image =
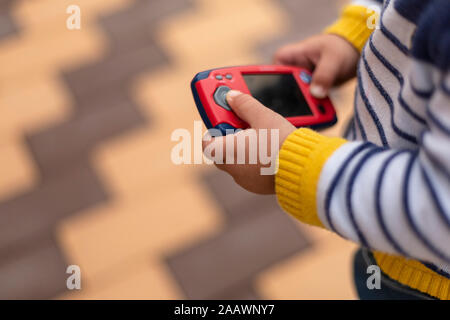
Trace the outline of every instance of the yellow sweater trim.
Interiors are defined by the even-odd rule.
[[[380,252],[373,252],[376,261],[382,271],[391,278],[407,286],[442,300],[450,300],[450,279],[447,278],[431,270],[418,261],[407,259],[403,257],[395,256]]]
[[[325,33],[334,34],[338,35],[348,40],[360,53],[371,34],[375,29],[372,25],[377,18],[378,20],[378,13],[374,12],[363,6],[355,5],[349,5],[345,7],[339,20],[325,30]]]
[[[341,138],[328,138],[309,129],[302,128],[291,133],[285,141],[279,153],[278,160],[279,167],[275,179],[275,188],[279,204],[284,210],[292,215],[296,218],[305,223],[324,227],[317,214],[316,192],[317,186],[322,168],[327,160],[336,149],[347,141]]]

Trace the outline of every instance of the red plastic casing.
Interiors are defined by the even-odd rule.
[[[252,66],[239,66],[215,69],[203,72],[204,74],[209,72],[206,78],[199,80],[196,76],[192,83],[192,88],[195,98],[196,94],[199,101],[196,101],[200,113],[204,112],[202,117],[206,116],[211,124],[206,127],[216,127],[220,124],[227,124],[235,128],[247,128],[248,124],[241,120],[233,113],[216,104],[213,96],[216,89],[220,86],[225,85],[232,89],[240,91],[244,93],[251,94],[244,80],[243,75],[248,74],[292,74],[311,109],[312,115],[308,115],[285,118],[297,127],[326,127],[336,123],[336,115],[334,107],[329,98],[317,99],[310,94],[308,82],[301,79],[300,75],[303,73],[311,77],[311,72],[302,68],[292,66],[270,65],[254,65]],[[219,75],[223,77],[221,81],[215,77]],[[233,79],[227,79],[226,75],[231,75]]]

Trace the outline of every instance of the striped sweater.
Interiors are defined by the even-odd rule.
[[[395,281],[439,299],[450,299],[450,41],[450,0],[358,0],[343,9],[342,17],[325,31],[344,37],[360,50],[361,55],[358,67],[353,119],[345,138],[329,138],[308,129],[298,129],[287,138],[279,152],[279,169],[275,178],[278,201],[282,208],[303,222],[328,229],[345,238],[371,249],[374,257],[384,274]],[[380,18],[377,28],[371,28],[368,22],[374,13],[367,8],[379,10]]]

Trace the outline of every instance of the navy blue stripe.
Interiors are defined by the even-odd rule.
[[[427,108],[427,114],[430,120],[441,130],[445,133],[445,134],[450,135],[450,128],[448,127],[439,120],[430,110],[430,108]]]
[[[380,171],[376,182],[375,193],[375,210],[378,222],[383,233],[385,237],[391,244],[397,252],[404,256],[412,256],[406,253],[406,252],[394,238],[389,231],[385,222],[383,215],[381,204],[381,189],[386,172],[388,167],[395,157],[399,155],[409,151],[403,150],[396,152],[387,158],[383,164]]]
[[[344,236],[339,234],[336,229],[332,220],[330,209],[332,196],[340,180],[351,161],[357,154],[373,145],[372,143],[366,142],[359,146],[348,155],[336,172],[336,174],[332,180],[326,195],[325,200],[325,215],[329,226],[331,230],[340,235],[340,236],[345,238]]]
[[[445,213],[445,209],[442,205],[440,200],[428,174],[422,164],[420,164],[420,166],[423,178],[427,187],[428,188],[436,208],[442,220],[449,230],[450,230],[450,220],[449,215]]]
[[[352,132],[354,123],[353,118],[351,119],[350,120],[345,128],[344,137],[347,138],[349,137],[351,132]]]
[[[414,93],[421,98],[426,99],[430,99],[433,94],[433,90],[427,91],[421,90],[417,88],[413,85],[413,82],[411,78],[410,81],[410,86],[413,92]]]
[[[360,69],[359,67],[357,72],[358,74],[357,79],[361,97],[365,105],[367,110],[371,116],[379,134],[381,142],[382,142],[383,146],[388,147],[389,145],[387,141],[385,133],[382,125],[378,117],[370,103],[365,93],[365,91],[363,87],[361,73],[360,74]]]
[[[373,42],[373,33],[369,39],[369,46],[372,52],[378,59],[394,76],[399,82],[401,89],[398,98],[401,106],[415,119],[422,124],[426,124],[426,120],[419,115],[413,110],[411,108],[404,100],[401,94],[405,82],[403,77],[401,73],[378,51]]]
[[[389,107],[390,111],[391,119],[391,125],[395,133],[404,139],[409,141],[417,145],[417,138],[405,132],[398,128],[394,121],[394,107],[392,99],[375,76],[366,59],[365,53],[363,50],[362,55],[362,59],[364,63],[367,72],[369,76],[373,83],[380,93],[384,98]]]
[[[367,141],[367,136],[364,128],[362,124],[361,120],[359,116],[358,105],[357,96],[358,98],[358,87],[356,87],[354,99],[354,116],[358,125],[359,130],[363,141]],[[356,133],[355,136],[356,138]]]
[[[355,121],[353,118],[352,122],[352,126],[351,130],[352,138],[350,139],[355,140],[356,138],[356,132]]]
[[[432,244],[422,233],[418,228],[412,217],[411,211],[409,203],[409,195],[408,188],[410,185],[410,179],[413,165],[415,164],[417,157],[417,152],[411,156],[411,158],[406,169],[404,182],[403,187],[403,194],[402,198],[405,214],[409,225],[416,235],[427,248],[437,256],[441,259],[447,262],[450,262],[450,257],[447,256]]]
[[[346,204],[350,220],[355,231],[361,244],[366,247],[370,247],[369,243],[363,234],[355,218],[354,211],[352,203],[352,197],[354,185],[357,177],[363,166],[367,161],[370,158],[376,154],[384,150],[383,148],[373,148],[362,157],[357,164],[354,169],[349,179],[348,186],[346,193]]]
[[[383,25],[384,9],[383,11],[380,18],[380,29],[385,36],[403,53],[407,56],[409,56],[409,48],[405,45],[385,27],[384,23]],[[390,0],[388,0],[386,6],[386,7],[390,5]]]

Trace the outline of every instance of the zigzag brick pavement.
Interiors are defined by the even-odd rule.
[[[4,201],[0,204],[0,224],[2,228],[0,235],[0,253],[3,253],[3,269],[10,272],[2,272],[2,279],[14,279],[14,274],[26,260],[12,263],[15,268],[10,267],[8,256],[12,251],[14,257],[22,251],[24,256],[29,257],[31,251],[37,251],[36,247],[49,247],[47,238],[53,238],[54,228],[58,221],[83,209],[108,200],[107,192],[91,166],[90,155],[92,148],[106,140],[126,131],[145,124],[146,120],[139,112],[127,91],[128,81],[138,74],[154,66],[166,63],[165,58],[154,43],[150,32],[133,44],[126,41],[134,30],[123,33],[117,33],[118,25],[114,22],[118,15],[114,14],[101,19],[97,22],[103,30],[117,36],[108,38],[111,43],[102,58],[75,70],[62,72],[62,76],[72,98],[71,113],[64,121],[26,134],[26,140],[40,174],[40,180],[36,187]],[[48,286],[44,292],[38,293],[36,297],[46,297],[55,295],[64,285],[62,259],[57,259],[59,272],[53,272],[54,287]],[[8,286],[0,286],[1,296],[14,298],[13,291],[18,289],[19,283],[10,282]],[[31,64],[29,69],[22,67],[19,71],[11,70],[10,78],[14,78],[20,72],[29,73],[36,67]],[[45,267],[38,261],[32,260],[36,264],[29,268],[53,270]],[[161,2],[147,2],[148,12],[155,5],[161,7]],[[60,256],[58,245],[52,244],[56,252],[51,252]],[[37,277],[29,277],[28,281],[44,281]],[[33,296],[33,292],[21,292],[26,297]],[[30,32],[36,37],[36,30],[34,26]],[[64,16],[65,10],[57,14]],[[49,235],[41,241],[42,235]],[[58,29],[63,29],[65,25],[60,25]],[[57,46],[65,45],[58,42]],[[146,23],[152,22],[147,19]]]
[[[305,13],[301,6],[289,0],[272,1],[150,0],[78,1],[83,17],[81,31],[65,30],[65,9],[71,1],[40,0],[35,2],[16,1],[6,15],[19,28],[5,37],[0,36],[0,63],[6,66],[0,74],[0,105],[8,107],[0,126],[0,148],[12,157],[0,160],[2,176],[7,177],[0,184],[0,298],[223,298],[300,297],[304,292],[301,284],[293,289],[288,284],[300,275],[292,270],[309,271],[303,256],[320,264],[326,252],[327,241],[320,242],[316,233],[301,228],[277,208],[275,198],[250,195],[233,184],[230,178],[207,166],[174,166],[170,160],[172,130],[185,127],[192,132],[193,121],[198,119],[189,89],[189,81],[196,72],[216,66],[262,62],[278,41],[304,30],[316,30],[322,27],[300,22]],[[74,292],[65,291],[65,269],[68,264],[79,264],[82,270],[83,290]],[[316,15],[323,9],[322,4],[308,3]],[[346,105],[347,93],[337,93],[336,100]],[[345,258],[349,248],[343,244],[339,249]],[[337,134],[340,129],[334,128],[329,134]],[[326,13],[324,20],[336,13]]]

